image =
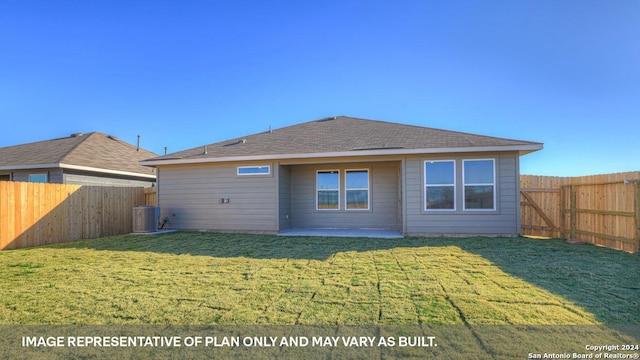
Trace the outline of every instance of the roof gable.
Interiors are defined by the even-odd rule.
[[[532,142],[500,138],[383,121],[371,120],[342,116],[337,116],[303,123],[282,128],[215,143],[151,159],[147,163],[165,160],[180,160],[185,163],[190,160],[211,161],[222,161],[219,159],[265,156],[271,158],[284,157],[294,154],[302,156],[306,155],[331,154],[368,155],[374,152],[382,154],[407,153],[416,153],[430,149],[458,149],[501,148],[528,152],[540,149],[543,144]]]
[[[86,134],[75,134],[69,137],[47,140],[43,141],[0,148],[0,169],[14,169],[40,167],[46,168],[51,167],[65,167],[90,168],[95,171],[136,173],[146,175],[153,175],[153,170],[139,165],[139,161],[158,156],[154,153],[143,149],[137,150],[135,146],[119,140],[115,137],[98,132],[94,132]]]

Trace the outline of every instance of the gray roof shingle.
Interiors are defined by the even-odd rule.
[[[139,161],[158,156],[154,153],[143,149],[137,151],[135,146],[111,136],[98,132],[92,132],[68,137],[48,140],[0,148],[0,168],[5,169],[19,168],[28,166],[65,164],[109,170],[153,175],[153,169],[139,165]]]
[[[543,146],[540,143],[500,138],[383,121],[371,120],[342,116],[338,116],[298,124],[282,128],[206,145],[206,155],[203,146],[166,155],[149,160],[198,159],[225,157],[237,157],[258,155],[337,153],[370,150],[427,149],[437,149],[534,145]]]

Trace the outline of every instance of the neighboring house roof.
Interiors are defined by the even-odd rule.
[[[52,168],[63,168],[151,178],[156,178],[153,169],[139,165],[139,161],[158,156],[154,153],[143,149],[137,150],[136,146],[119,140],[115,137],[98,132],[83,134],[74,134],[69,137],[47,140],[43,141],[0,148],[0,170],[14,170]]]
[[[542,143],[508,139],[382,121],[362,119],[344,116],[336,116],[312,121],[234,139],[211,144],[146,160],[141,164],[150,165],[247,160],[349,156],[460,152],[481,151],[518,151],[521,155],[542,149]]]

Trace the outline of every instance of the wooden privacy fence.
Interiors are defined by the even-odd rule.
[[[132,232],[132,207],[145,205],[145,189],[141,187],[137,188],[67,185],[12,182],[0,181],[0,249],[20,248],[62,242],[128,233]]]
[[[157,188],[155,187],[149,187],[151,188],[146,188],[144,189],[145,193],[145,205],[148,206],[157,206]]]
[[[521,194],[521,231],[523,235],[554,237],[572,240],[580,240],[599,245],[630,252],[637,252],[640,248],[640,171],[580,177],[556,177],[523,175],[520,180]]]
[[[555,177],[522,175],[520,179],[521,203],[521,234],[579,240],[631,252],[640,250],[640,172],[635,172],[579,177]],[[137,206],[157,206],[156,188],[133,188],[6,182],[0,181],[0,250],[33,246],[128,233],[132,231],[132,209]]]

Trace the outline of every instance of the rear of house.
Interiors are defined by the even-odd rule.
[[[515,235],[519,233],[519,156],[543,148],[541,143],[496,138],[400,124],[347,117],[331,117],[196,148],[144,161],[144,165],[157,167],[158,203],[170,227],[177,229],[277,233],[290,229],[369,229],[392,230],[405,235]]]

